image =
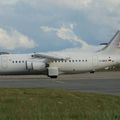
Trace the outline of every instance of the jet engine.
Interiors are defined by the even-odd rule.
[[[37,71],[41,70],[45,70],[46,66],[45,63],[41,62],[33,62],[33,70],[37,70]]]
[[[40,71],[45,70],[46,66],[46,64],[42,62],[28,62],[27,60],[26,64],[26,68],[29,70]]]

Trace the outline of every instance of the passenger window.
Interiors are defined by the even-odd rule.
[[[14,63],[14,61],[11,62]]]
[[[17,64],[17,61],[16,62]]]
[[[71,62],[71,60],[68,61]]]
[[[21,61],[18,62],[21,63]]]

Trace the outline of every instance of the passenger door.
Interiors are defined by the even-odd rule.
[[[93,56],[92,61],[94,71],[98,66],[98,56]]]
[[[1,56],[1,65],[3,69],[7,69],[8,65],[8,57],[6,56]]]

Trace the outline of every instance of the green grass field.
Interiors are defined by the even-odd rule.
[[[102,95],[87,93],[83,93],[70,91],[58,90],[52,89],[54,90],[48,89],[0,89],[0,120],[120,120],[120,97],[107,95]]]

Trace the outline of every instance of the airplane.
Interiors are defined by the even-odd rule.
[[[31,74],[44,74],[52,78],[57,78],[59,75],[64,74],[73,74],[87,72],[93,73],[97,70],[111,66],[116,65],[120,63],[120,31],[117,31],[117,32],[109,43],[107,43],[105,47],[102,49],[98,51],[91,53],[71,52],[59,52],[41,53],[21,54],[12,54],[5,52],[1,52],[0,55],[0,75],[21,75],[26,74],[24,75]]]

